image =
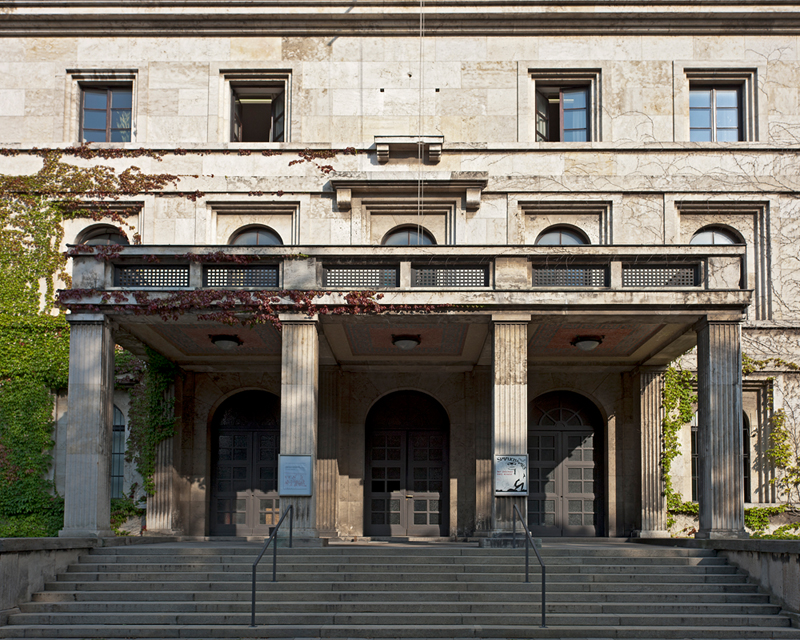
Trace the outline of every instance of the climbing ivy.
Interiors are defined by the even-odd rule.
[[[55,288],[58,282],[70,283],[66,268],[66,257],[60,253],[64,220],[81,217],[97,220],[108,216],[122,223],[121,212],[112,213],[98,201],[158,189],[178,179],[173,176],[148,176],[133,168],[118,174],[109,167],[80,168],[63,162],[63,156],[91,154],[85,146],[72,149],[31,151],[43,161],[40,170],[32,175],[0,175],[0,537],[56,535],[63,524],[63,500],[56,494],[54,484],[48,477],[52,461],[52,438],[55,392],[66,388],[68,380],[69,330],[64,314],[55,304]],[[18,150],[0,149],[0,155],[19,156]]]
[[[135,463],[137,468],[143,479],[143,488],[147,494],[152,495],[155,490],[153,479],[157,449],[160,443],[174,434],[175,427],[174,406],[174,398],[169,394],[170,388],[180,371],[176,365],[154,350],[147,348],[147,357],[130,389],[130,404],[128,416],[129,430],[126,459]]]
[[[680,445],[679,438],[681,429],[691,422],[697,400],[697,396],[694,390],[696,382],[696,377],[691,371],[683,370],[678,363],[668,367],[664,375],[664,383],[662,397],[663,418],[662,427],[662,445],[661,468],[668,513],[677,513],[681,508],[686,509],[682,496],[674,487],[671,476],[672,464],[676,457],[680,455]]]

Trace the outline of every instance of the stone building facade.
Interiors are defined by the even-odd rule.
[[[0,22],[0,142],[18,148],[92,145],[157,150],[163,157],[105,161],[182,176],[178,185],[117,204],[135,208],[124,229],[84,219],[67,223],[67,243],[116,243],[141,238],[105,262],[85,253],[72,259],[73,287],[95,291],[73,307],[69,399],[56,475],[66,496],[65,535],[102,535],[108,531],[114,343],[142,353],[145,344],[176,362],[185,373],[175,385],[177,434],[160,445],[156,495],[148,501],[148,530],[199,535],[263,535],[288,503],[293,505],[302,536],[489,536],[509,532],[517,505],[537,535],[663,536],[667,528],[660,468],[663,370],[695,346],[686,363],[698,372],[698,419],[682,436],[683,454],[674,473],[677,489],[700,502],[700,538],[744,536],[743,505],[777,500],[765,455],[771,411],[800,412],[797,375],[768,368],[742,382],[741,355],[799,361],[798,140],[800,133],[800,14],[789,5],[695,3],[479,2],[463,5],[435,2],[278,3],[253,1],[204,3],[14,2]],[[319,301],[337,305],[349,290],[377,290],[383,304],[413,306],[381,314],[281,315],[282,328],[220,324],[195,310],[174,320],[137,314],[132,296],[127,307],[99,305],[101,292],[147,291],[151,299],[189,291],[269,291],[325,291]],[[312,466],[311,496],[278,496],[278,455]],[[527,455],[528,496],[496,495],[498,458]],[[4,173],[36,171],[37,158],[0,158]],[[220,262],[189,257],[217,252],[228,257]]]

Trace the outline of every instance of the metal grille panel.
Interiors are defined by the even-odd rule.
[[[115,286],[138,288],[151,287],[156,288],[189,287],[189,266],[117,266],[115,270]]]
[[[550,267],[544,268],[534,267],[532,271],[532,283],[534,287],[607,287],[607,270],[603,267]]]
[[[624,266],[623,271],[623,286],[628,287],[686,287],[697,286],[697,266],[688,266],[674,267],[662,266],[632,267]]]
[[[324,272],[324,286],[329,287],[356,288],[397,287],[399,278],[397,267],[325,267]]]
[[[274,265],[266,265],[264,266],[220,266],[206,267],[204,271],[204,287],[249,287],[274,288],[278,286],[278,267]]]
[[[481,287],[488,286],[488,270],[484,267],[428,267],[424,268],[412,268],[412,286],[419,287]]]

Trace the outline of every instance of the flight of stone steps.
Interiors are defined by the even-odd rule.
[[[279,548],[278,583],[271,582],[271,549],[259,567],[256,628],[250,628],[251,566],[259,545],[217,542],[153,544],[95,549],[80,559],[0,628],[0,638],[314,638],[701,638],[705,639],[800,638],[800,629],[791,628],[789,619],[741,573],[710,551],[615,543],[545,544],[541,552],[547,565],[547,629],[540,628],[540,576],[535,556],[531,552],[531,584],[524,584],[524,552],[520,549],[487,549],[464,545],[333,545],[323,548]]]

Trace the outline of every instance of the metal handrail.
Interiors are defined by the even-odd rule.
[[[256,574],[257,566],[270,544],[276,537],[280,527],[287,515],[289,515],[289,547],[292,548],[293,518],[293,505],[289,505],[288,509],[283,513],[268,539],[266,541],[258,556],[252,566],[252,588],[251,611],[251,622],[250,627],[256,627],[255,620],[256,598]],[[273,547],[273,582],[277,582],[277,575],[276,571],[277,561],[277,539]]]
[[[525,554],[525,570],[526,576],[525,583],[530,583],[529,576],[529,544],[532,546],[539,562],[541,567],[542,584],[541,589],[542,602],[541,607],[541,620],[542,618],[541,628],[546,628],[546,569],[537,547],[516,503],[513,507],[515,516],[512,520],[512,539],[513,548],[516,548],[516,520],[518,518],[526,535]]]

